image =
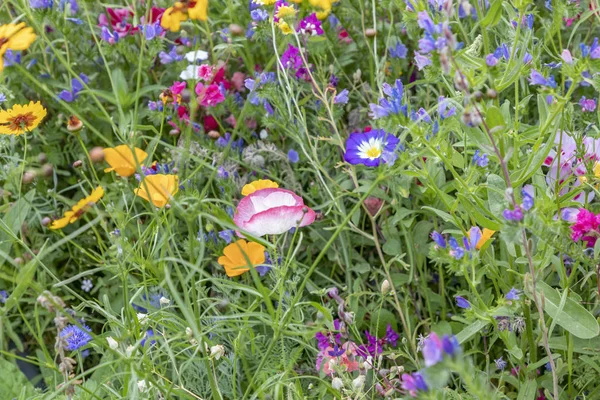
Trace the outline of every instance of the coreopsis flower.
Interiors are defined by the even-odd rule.
[[[255,181],[245,185],[242,189],[241,194],[245,196],[249,195],[259,190],[267,188],[278,188],[279,186],[277,183],[267,179],[261,179],[256,181]]]
[[[8,24],[0,25],[0,72],[2,72],[4,65],[3,57],[7,50],[11,50],[20,51],[28,49],[35,40],[36,36],[32,28],[27,26],[22,22],[18,24]]]
[[[375,167],[392,159],[400,143],[399,139],[381,129],[362,133],[352,133],[346,142],[346,151],[344,155],[345,161],[354,165],[359,164],[363,164],[370,167]]]
[[[82,199],[76,204],[70,210],[65,212],[63,217],[59,219],[53,221],[49,227],[49,229],[53,230],[57,229],[61,229],[68,225],[73,223],[79,219],[88,209],[92,207],[103,197],[104,193],[104,189],[99,186],[88,196]]]
[[[242,230],[246,231],[255,236],[260,237],[269,234],[273,235],[285,233],[293,228],[306,226],[313,223],[316,216],[315,212],[304,204],[303,199],[292,192],[288,190],[276,188],[264,188],[256,191],[243,198],[239,203],[235,214],[233,218],[234,223]],[[243,236],[239,231],[238,236]]]
[[[223,249],[223,256],[219,257],[218,263],[224,267],[227,276],[234,277],[249,271],[250,266],[255,267],[264,263],[265,261],[265,247],[258,243],[248,241],[241,239],[235,242],[230,244]]]
[[[59,335],[66,343],[66,349],[72,351],[78,350],[88,344],[92,340],[92,336],[88,333],[92,331],[88,326],[84,325],[80,327],[76,325],[68,325],[62,330]]]
[[[163,208],[169,201],[179,190],[178,179],[176,175],[168,174],[156,174],[145,176],[141,182],[139,187],[134,191],[136,195],[144,199],[153,203],[156,207]]]
[[[19,135],[31,131],[39,125],[48,112],[46,110],[39,101],[35,103],[32,100],[29,104],[21,105],[14,105],[11,109],[5,110],[0,110],[0,134]]]
[[[104,148],[104,157],[106,161],[111,167],[105,169],[105,172],[115,171],[120,177],[128,177],[132,175],[136,172],[137,166],[143,162],[147,157],[149,155],[144,151],[136,147],[132,148],[128,145],[120,145],[113,148]]]

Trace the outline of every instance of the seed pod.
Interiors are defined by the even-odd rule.
[[[90,156],[91,160],[95,163],[99,163],[103,161],[104,159],[104,151],[102,147],[95,147],[90,150]]]
[[[80,160],[78,160],[74,162],[72,166],[74,167],[72,168],[81,168],[83,164],[84,163]]]
[[[44,177],[51,177],[53,174],[53,166],[50,164],[44,164],[41,168],[41,172]]]
[[[370,37],[375,37],[377,34],[377,30],[374,28],[369,28],[365,30],[365,36]]]
[[[218,139],[220,137],[220,133],[218,131],[212,130],[207,133],[208,137],[212,139]]]

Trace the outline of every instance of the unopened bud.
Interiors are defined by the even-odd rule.
[[[174,136],[176,136],[180,134],[180,131],[178,129],[174,129],[169,131],[169,135]]]
[[[377,30],[373,28],[369,28],[365,30],[365,36],[370,37],[375,37],[377,34]]]
[[[84,163],[80,160],[78,160],[74,162],[72,166],[74,167],[72,168],[81,168],[83,164]]]
[[[107,341],[109,346],[112,350],[116,350],[118,347],[118,342],[114,339],[111,337],[107,337]]]
[[[220,133],[218,131],[212,130],[207,133],[208,137],[212,139],[218,139],[220,137]]]
[[[89,154],[91,159],[93,163],[99,163],[103,161],[104,159],[104,151],[102,147],[95,147],[91,149]]]
[[[336,390],[339,390],[343,388],[343,382],[339,377],[335,377],[332,381],[332,388]]]
[[[38,159],[41,164],[43,164],[47,162],[47,155],[45,153],[41,153],[38,155]]]
[[[230,24],[229,26],[229,30],[232,36],[241,36],[245,34],[244,30],[240,25],[236,24]]]
[[[490,88],[490,89],[487,90],[486,94],[489,99],[493,99],[497,98],[497,94],[496,90]]]
[[[390,292],[391,287],[390,283],[387,279],[383,281],[381,285],[381,293],[384,295]]]
[[[44,177],[50,177],[53,175],[54,169],[53,171],[53,166],[50,164],[44,164],[41,168],[41,172]]]
[[[41,225],[44,226],[45,226],[49,225],[52,221],[52,219],[48,217],[44,217],[41,221]]]
[[[29,184],[33,182],[36,176],[35,171],[28,171],[23,174],[22,181],[23,184]]]
[[[363,387],[365,383],[366,378],[365,375],[360,375],[352,381],[353,388],[356,390],[361,390]]]

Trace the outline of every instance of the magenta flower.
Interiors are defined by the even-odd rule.
[[[594,99],[588,99],[584,96],[582,96],[579,102],[579,104],[582,108],[583,113],[584,112],[591,112],[595,111],[596,107],[596,100]]]
[[[316,13],[312,13],[307,17],[300,21],[297,31],[310,36],[316,36],[325,34],[322,27],[321,21],[317,18]]]
[[[285,69],[289,69],[298,70],[303,65],[302,60],[299,49],[293,45],[289,44],[287,50],[282,54],[281,58],[281,62]]]
[[[212,80],[213,76],[213,68],[211,65],[203,64],[199,66],[198,71],[198,75],[200,79],[205,81],[208,82]]]
[[[169,88],[171,91],[173,95],[177,95],[181,94],[186,87],[187,86],[187,82],[183,82],[175,81],[171,87]]]
[[[594,247],[597,239],[600,234],[599,228],[600,226],[600,214],[596,215],[592,212],[582,208],[578,212],[575,224],[571,228],[572,233],[571,237],[574,242],[582,239],[587,242],[587,247]]]
[[[293,228],[307,226],[314,222],[316,214],[312,209],[304,205],[303,199],[291,191],[278,188],[267,188],[258,190],[243,198],[239,203],[233,219],[234,223],[241,229],[246,231],[255,236],[260,237],[268,234],[275,235],[287,232]],[[239,231],[237,236],[244,237]]]
[[[211,84],[206,86],[199,82],[196,86],[195,91],[198,96],[198,100],[200,105],[206,107],[211,107],[223,102],[225,99],[225,97],[217,84]]]

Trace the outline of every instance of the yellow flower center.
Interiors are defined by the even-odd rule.
[[[366,151],[366,155],[370,158],[378,158],[381,154],[382,152],[380,148],[373,146],[375,147],[372,147]]]

